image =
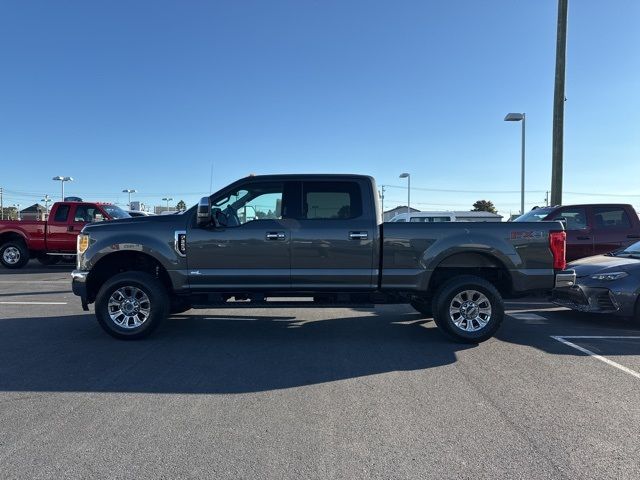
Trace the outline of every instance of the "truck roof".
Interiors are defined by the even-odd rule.
[[[282,179],[286,180],[307,179],[311,178],[314,179],[352,179],[369,180],[367,181],[375,180],[371,176],[359,174],[341,174],[335,173],[331,174],[327,173],[322,173],[306,174],[303,173],[299,174],[279,174],[257,175],[250,175],[241,180],[249,179],[270,180]]]

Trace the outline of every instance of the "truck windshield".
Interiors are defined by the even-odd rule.
[[[127,212],[118,207],[114,205],[101,205],[101,208],[108,214],[110,218],[114,219],[118,219],[129,218],[131,217]]]
[[[545,219],[554,209],[553,207],[547,207],[545,208],[538,208],[530,211],[520,216],[513,220],[515,222],[530,222],[541,221]]]

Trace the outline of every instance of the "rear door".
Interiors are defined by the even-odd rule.
[[[351,181],[305,181],[300,183],[300,209],[298,213],[298,221],[292,226],[291,263],[292,288],[301,290],[332,289],[345,289],[368,290],[374,288],[377,283],[376,268],[374,264],[377,232],[377,225],[373,211],[374,199],[370,198],[366,182],[355,179]]]
[[[632,227],[631,219],[623,206],[619,206],[597,207],[592,207],[594,223],[593,234],[594,232],[594,248],[596,254],[607,253],[638,241],[637,233]]]
[[[75,207],[70,203],[61,203],[56,205],[56,210],[49,217],[47,224],[47,234],[46,239],[47,249],[51,251],[70,252],[75,252],[76,248],[76,233],[71,234],[74,237],[70,243],[70,232],[69,233],[70,223]]]
[[[566,219],[567,247],[567,262],[594,255],[594,238],[592,228],[588,220],[588,210],[584,207],[563,207],[549,216],[544,220],[557,220],[562,218]]]

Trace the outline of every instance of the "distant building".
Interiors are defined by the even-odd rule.
[[[23,220],[38,220],[42,221],[46,219],[47,211],[45,207],[37,203],[20,211],[20,218]]]
[[[383,221],[386,222],[390,221],[392,218],[401,213],[407,213],[407,206],[399,206],[392,209],[383,212]],[[413,208],[410,208],[411,213],[412,212],[418,212],[421,211]]]
[[[455,211],[452,213],[456,216],[456,221],[461,222],[502,222],[503,216],[489,212],[479,211]]]

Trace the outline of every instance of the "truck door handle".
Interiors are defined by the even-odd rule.
[[[579,240],[589,240],[592,238],[589,236],[577,236],[576,238]]]
[[[366,240],[368,237],[368,232],[359,232],[353,231],[349,233],[349,238],[352,240]]]
[[[71,225],[67,227],[67,231],[69,232],[73,232],[74,230],[74,226]]]
[[[265,236],[266,240],[271,240],[269,241],[278,240],[283,240],[287,237],[286,236],[284,232],[267,232]]]
[[[634,239],[640,239],[640,235],[633,234],[629,234],[628,236],[627,234],[627,238]]]

